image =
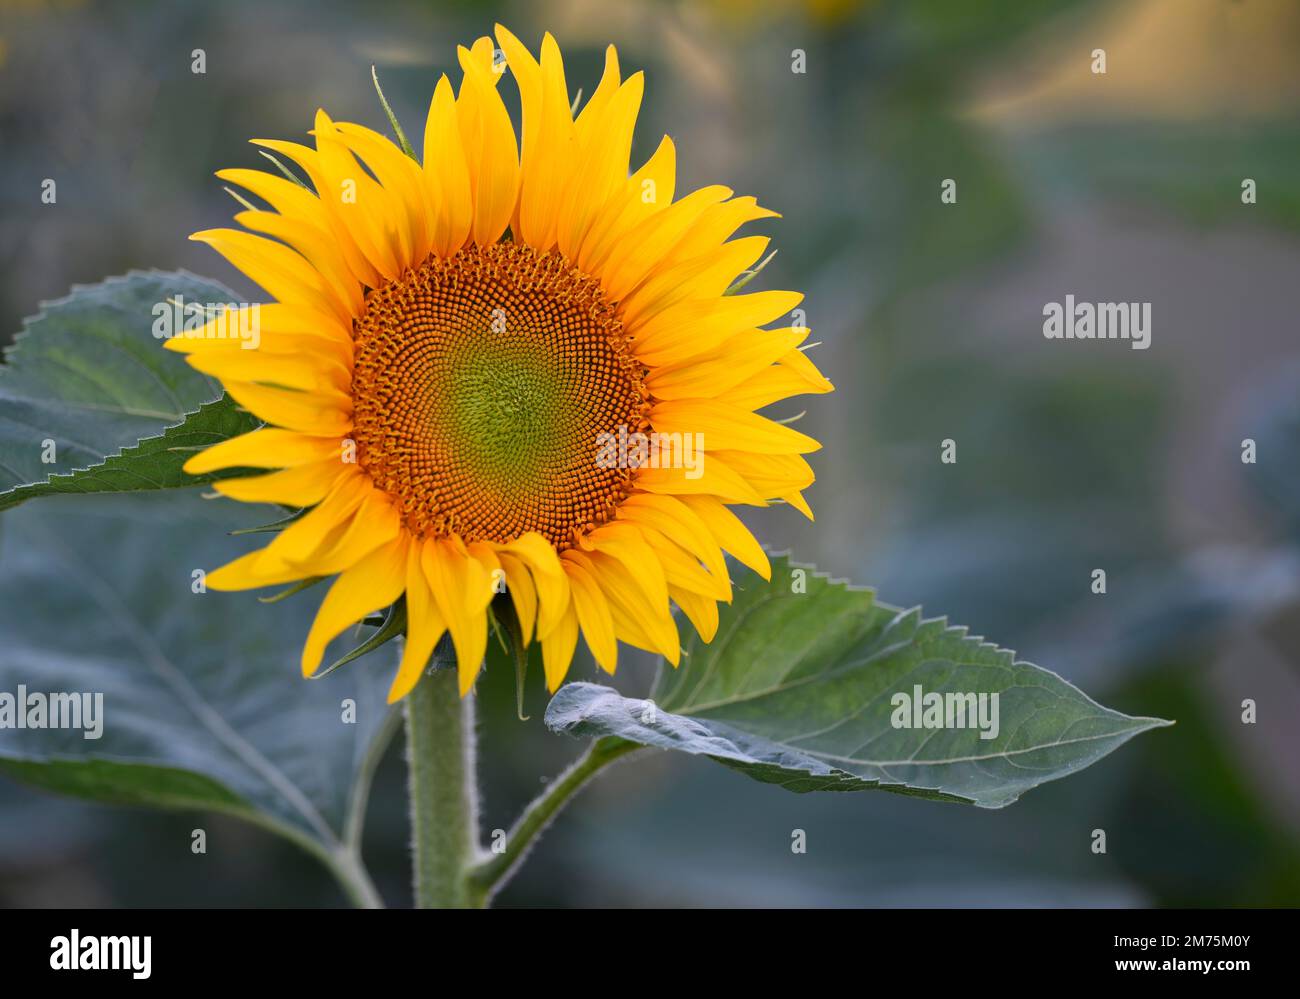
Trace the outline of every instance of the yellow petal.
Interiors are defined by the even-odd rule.
[[[235,221],[246,228],[286,242],[299,252],[322,276],[325,290],[336,315],[344,322],[364,313],[364,301],[360,284],[352,274],[332,235],[318,224],[279,214],[257,211],[246,211],[235,215]]]
[[[219,313],[192,327],[173,330],[163,344],[165,349],[185,353],[250,349],[247,345],[256,343],[259,347],[262,341],[260,315],[263,306],[258,303],[235,307],[224,308]],[[187,307],[183,318],[188,323],[190,311]],[[156,335],[164,335],[156,330]]]
[[[606,121],[603,114],[621,87],[621,72],[616,48],[613,44],[606,46],[604,70],[598,86],[592,94],[575,120],[575,127],[580,139],[585,139],[588,135],[595,136],[599,134],[601,127]]]
[[[319,502],[329,491],[340,476],[352,474],[335,459],[331,458],[257,476],[227,479],[215,483],[214,488],[223,495],[244,502],[267,502],[299,507],[311,506]]]
[[[731,241],[714,250],[656,272],[620,304],[627,329],[633,332],[656,315],[684,300],[721,296],[741,272],[755,263],[766,249],[770,241],[767,237],[750,236]]]
[[[680,656],[680,639],[666,598],[662,603],[649,599],[636,577],[622,562],[602,552],[592,552],[587,556],[593,576],[607,600],[619,637],[630,644],[661,654],[676,664]]]
[[[487,618],[483,594],[491,595],[491,583],[480,563],[449,540],[430,539],[425,542],[422,553],[422,565],[436,604],[451,633],[456,652],[462,697],[471,688],[483,661],[487,638]]]
[[[206,574],[205,583],[210,590],[235,591],[259,588],[298,581],[312,575],[295,567],[287,566],[272,557],[268,557],[265,549],[260,549],[242,556],[221,567]]]
[[[669,252],[710,207],[732,195],[732,189],[719,185],[698,189],[660,212],[653,214],[630,232],[625,239],[612,248],[607,258],[593,261],[593,266],[599,267],[603,283],[611,299],[621,300],[652,274],[663,268]]]
[[[634,336],[634,351],[640,361],[652,367],[677,363],[716,351],[731,337],[767,324],[795,309],[804,298],[800,293],[787,291],[765,291],[750,294],[685,300],[659,313],[630,331]]]
[[[344,143],[371,168],[385,190],[396,202],[410,242],[408,266],[417,264],[427,257],[433,244],[434,230],[434,206],[420,166],[384,136],[363,126],[351,123],[337,123],[336,127]]]
[[[742,522],[718,498],[711,496],[688,496],[679,497],[683,503],[692,509],[708,527],[723,548],[744,564],[766,579],[771,579],[770,564],[762,548]]]
[[[810,437],[759,415],[732,407],[716,400],[679,399],[660,402],[651,410],[651,423],[659,433],[690,433],[703,435],[702,446],[706,451],[728,450],[749,451],[766,454],[809,453],[820,450],[821,444]],[[703,463],[706,467],[709,463],[707,454]]]
[[[607,602],[593,578],[573,557],[561,559],[570,583],[573,604],[584,638],[597,664],[608,673],[614,674],[617,663],[617,644],[613,622]]]
[[[571,174],[577,147],[562,59],[554,38],[548,32],[542,40],[540,65],[511,32],[498,25],[496,34],[520,89],[523,125],[521,188],[515,229],[517,238],[540,250],[550,250],[556,243],[557,223],[565,186]]]
[[[610,94],[610,80],[617,78],[617,61],[610,46],[605,79],[589,104],[576,125],[576,158],[557,220],[557,242],[560,252],[572,259],[585,236],[610,198],[626,190],[629,157],[634,129],[644,89],[644,74],[638,73]]]
[[[335,217],[342,221],[352,240],[378,272],[389,281],[395,280],[404,269],[412,264],[409,231],[401,217],[399,204],[356,160],[329,117],[318,109],[313,131],[319,166],[325,185],[320,192],[323,202],[330,205]]]
[[[623,191],[607,200],[592,223],[575,256],[579,269],[595,273],[594,261],[604,259],[611,249],[625,241],[629,232],[647,217],[667,208],[673,201],[675,177],[675,147],[669,136],[664,136],[654,155],[628,181]]]
[[[417,541],[408,545],[406,576],[406,594],[407,630],[401,663],[388,695],[388,703],[392,704],[406,696],[424,674],[435,646],[446,630],[446,625],[432,597],[422,566],[422,544]]]
[[[485,574],[487,583],[479,597],[482,609],[486,609],[496,594],[500,584],[504,582],[504,574],[501,563],[492,544],[480,541],[466,545],[467,554],[479,563]]]
[[[437,206],[433,245],[435,252],[442,256],[448,256],[458,251],[468,238],[473,220],[470,180],[457,114],[457,107],[450,83],[445,75],[440,78],[431,101],[425,127],[423,169],[427,184],[434,193],[433,203]]]
[[[568,580],[562,569],[554,546],[539,534],[531,532],[511,542],[498,546],[498,551],[515,555],[531,569],[538,600],[537,638],[544,639],[556,625],[569,604],[570,598]]]
[[[269,423],[308,434],[332,437],[343,437],[352,429],[351,398],[341,393],[321,391],[309,392],[289,390],[242,381],[229,380],[224,383],[227,392],[245,409]]]
[[[360,506],[339,536],[328,535],[320,549],[304,560],[303,564],[312,567],[316,575],[327,575],[341,571],[355,564],[376,548],[405,533],[402,529],[400,516],[392,499],[388,494],[375,487],[364,491]]]
[[[193,241],[206,243],[218,251],[232,264],[279,301],[310,306],[327,303],[334,307],[336,299],[331,295],[324,279],[307,259],[283,244],[244,231],[231,229],[214,229],[196,233],[188,237]]]
[[[651,630],[638,615],[634,605],[638,597],[634,595],[631,601],[618,598],[614,592],[615,586],[608,581],[606,570],[600,567],[611,564],[617,566],[621,572],[623,567],[606,556],[596,553],[585,553],[577,549],[570,549],[566,554],[566,560],[572,560],[585,569],[605,596],[606,601],[617,639],[630,645],[654,653],[658,653],[658,643],[651,636]]]
[[[385,608],[399,597],[405,588],[407,544],[406,538],[398,538],[373,552],[358,564],[342,573],[332,585],[322,603],[306,640],[302,655],[303,676],[310,676],[320,665],[328,643],[349,627],[373,612]]]
[[[618,516],[658,530],[700,560],[714,575],[726,576],[725,560],[718,544],[702,520],[689,507],[674,496],[645,493],[637,493],[627,498],[619,508]]]
[[[341,442],[330,438],[304,435],[276,428],[263,428],[225,440],[191,457],[183,467],[188,474],[197,475],[219,469],[238,467],[271,468],[286,468],[340,456]]]
[[[778,497],[810,486],[816,480],[811,468],[800,455],[790,455],[757,454],[750,452],[725,450],[711,453],[707,460],[722,462],[746,480],[758,492],[766,498]]]
[[[326,173],[318,151],[302,144],[277,140],[255,139],[253,143],[281,154],[292,160],[306,172],[316,190],[319,202],[340,249],[355,277],[367,287],[376,287],[381,283],[379,272],[371,261],[368,249],[357,242],[352,229],[344,218],[341,209],[342,186],[340,180],[337,184]]]
[[[576,646],[578,634],[578,620],[574,607],[570,604],[565,609],[549,635],[541,640],[544,672],[548,691],[554,693],[567,675]]]
[[[786,363],[780,363],[759,372],[743,383],[725,391],[717,397],[718,401],[737,408],[753,411],[791,397],[803,394],[822,394],[833,390],[833,385],[818,374],[813,382],[805,375]]]
[[[676,166],[675,146],[671,138],[665,135],[654,153],[632,177],[633,187],[639,192],[647,189],[644,182],[652,182],[655,196],[651,204],[666,208],[674,199]],[[645,199],[637,197],[642,204],[646,203]]]
[[[800,491],[796,490],[779,494],[779,498],[781,498],[801,512],[809,521],[814,521],[815,519],[812,509]]]
[[[527,567],[520,559],[499,551],[498,557],[507,580],[507,589],[520,624],[522,639],[525,645],[531,642],[536,621],[538,600],[537,592]]]
[[[270,204],[279,214],[306,222],[314,222],[323,227],[328,227],[328,214],[314,193],[304,187],[285,178],[261,171],[242,168],[217,170],[216,176],[246,189]]]
[[[774,363],[805,340],[809,331],[805,328],[777,330],[749,330],[730,337],[714,352],[702,357],[653,369],[646,378],[646,385],[657,399],[712,398],[746,381]]]
[[[781,366],[788,368],[805,378],[810,384],[821,387],[813,391],[830,391],[833,387],[824,377],[809,356],[806,349],[797,349],[786,352],[780,359]]]
[[[647,528],[643,533],[646,542],[652,549],[666,579],[669,593],[675,588],[692,592],[720,601],[730,602],[732,596],[729,578],[724,574],[718,577],[711,574],[680,547],[660,533]]]
[[[688,260],[715,249],[725,243],[740,227],[749,222],[769,218],[778,218],[780,214],[758,205],[755,197],[743,196],[710,207],[671,250],[668,256],[675,260]]]
[[[766,498],[759,493],[742,477],[724,463],[709,461],[706,455],[694,471],[683,468],[641,468],[636,471],[635,483],[638,488],[650,493],[684,497],[688,495],[712,495],[721,497],[727,501],[759,506],[766,506]]]
[[[459,56],[464,75],[457,105],[458,118],[468,170],[473,206],[472,238],[481,246],[496,242],[510,223],[517,203],[520,175],[519,156],[516,136],[507,111],[496,88],[500,75],[491,68],[493,47],[490,39],[481,39],[475,46],[479,55],[460,47]],[[486,50],[487,66],[483,64],[482,50]]]
[[[214,351],[193,354],[188,359],[189,366],[223,381],[260,382],[308,392],[316,391],[346,393],[350,392],[351,372],[327,354],[316,355],[304,353],[297,356],[270,353],[259,350],[238,350],[234,351]]]
[[[169,349],[185,353],[254,349],[266,353],[307,353],[324,356],[350,369],[352,354],[351,326],[342,322],[336,314],[309,306],[280,303],[260,303],[229,310],[195,328],[176,332],[164,345]]]
[[[717,602],[699,594],[670,585],[670,594],[673,600],[683,611],[705,643],[711,642],[718,630],[719,618]]]
[[[643,533],[637,528],[624,522],[613,521],[602,525],[579,541],[586,550],[605,553],[625,565],[638,586],[652,604],[666,607],[668,602],[667,584],[661,565],[644,539]]]
[[[375,489],[368,475],[358,472],[350,475],[341,475],[334,483],[329,492],[321,501],[279,533],[266,549],[267,553],[287,565],[300,564],[313,575],[327,575],[316,556],[322,551],[333,548],[352,526],[354,515],[365,499]]]
[[[504,62],[498,65],[496,61],[496,46],[494,40],[488,36],[483,36],[475,40],[468,52],[468,58],[470,63],[484,72],[494,88],[498,83],[506,68]],[[460,59],[463,69],[467,65],[464,57]]]

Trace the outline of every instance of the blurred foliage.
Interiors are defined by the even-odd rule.
[[[1060,185],[1071,183],[1093,188],[1102,196],[1137,205],[1154,205],[1176,213],[1178,217],[1200,226],[1229,223],[1241,218],[1242,180],[1255,180],[1257,201],[1252,210],[1262,217],[1257,221],[1291,230],[1300,229],[1300,192],[1294,184],[1295,165],[1300,161],[1300,127],[1292,122],[1270,122],[1236,126],[1172,123],[1156,124],[1076,124],[1067,131],[1053,130],[1025,142],[1024,157],[1048,159]]]
[[[1160,782],[1131,782],[1114,803],[1114,809],[1139,822],[1146,832],[1133,846],[1116,857],[1129,877],[1147,883],[1164,903],[1173,906],[1295,906],[1300,894],[1300,840],[1281,818],[1275,806],[1247,778],[1223,730],[1223,713],[1204,691],[1185,679],[1191,662],[1186,658],[1168,661],[1154,674],[1139,681],[1140,695],[1167,704],[1180,721],[1162,746],[1141,746],[1135,767],[1162,775]]]

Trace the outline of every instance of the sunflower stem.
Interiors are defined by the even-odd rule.
[[[471,889],[468,873],[479,858],[473,693],[460,698],[454,652],[444,640],[435,651],[428,671],[406,698],[407,753],[412,830],[415,904],[419,908],[464,908],[481,904],[481,896]]]
[[[546,790],[529,804],[504,839],[504,850],[481,859],[468,873],[471,891],[477,905],[486,905],[514,874],[540,835],[576,793],[610,763],[642,748],[639,744],[612,737],[605,737],[592,742],[580,757],[558,776],[548,783]]]

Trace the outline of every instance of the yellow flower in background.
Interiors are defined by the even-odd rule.
[[[485,652],[494,580],[503,577],[527,641],[540,641],[548,687],[555,690],[566,675],[580,631],[599,666],[613,673],[619,640],[678,662],[681,644],[670,604],[676,604],[707,642],[717,629],[717,603],[732,597],[722,551],[766,576],[768,559],[728,505],[784,500],[811,516],[801,493],[815,478],[804,457],[818,442],[754,411],[791,396],[832,390],[801,350],[807,328],[763,329],[802,301],[794,291],[724,294],[764,254],[767,238],[733,236],[743,224],[775,215],[725,187],[709,186],[674,200],[675,148],[666,136],[650,159],[629,176],[630,145],[643,90],[642,73],[623,80],[611,46],[599,86],[574,119],[560,49],[548,33],[539,60],[500,26],[496,34],[522,98],[522,152],[501,96],[491,39],[458,50],[463,77],[458,94],[444,75],[435,88],[423,137],[423,166],[377,132],[316,113],[313,148],[290,142],[256,140],[305,171],[315,192],[281,176],[243,168],[218,172],[271,206],[235,216],[242,228],[197,233],[276,299],[257,308],[258,346],[221,336],[218,317],[201,334],[167,341],[267,426],[204,450],[185,465],[191,474],[246,467],[275,471],[220,481],[215,488],[235,500],[310,508],[269,544],[209,574],[213,589],[247,589],[336,574],[304,646],[303,672],[316,671],[328,643],[355,622],[406,594],[408,637],[390,701],[411,691],[444,631],[452,634],[463,694],[472,686]],[[667,442],[701,442],[697,461],[646,461],[634,444],[647,438]]]

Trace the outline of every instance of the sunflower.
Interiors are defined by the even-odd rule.
[[[334,576],[304,645],[303,673],[317,671],[328,643],[357,621],[405,596],[408,635],[389,701],[412,690],[443,633],[451,633],[463,695],[472,687],[485,654],[490,600],[505,587],[527,642],[539,641],[549,690],[566,676],[580,632],[599,667],[614,672],[619,641],[679,661],[674,603],[707,642],[717,630],[717,603],[732,597],[723,551],[766,576],[769,561],[728,505],[786,502],[812,517],[801,491],[815,479],[803,455],[820,448],[815,439],[754,412],[786,397],[832,390],[801,349],[807,328],[766,328],[802,301],[794,291],[734,292],[764,254],[767,238],[733,236],[743,224],[776,215],[718,185],[674,198],[676,148],[667,136],[641,168],[629,173],[630,147],[644,86],[641,72],[624,79],[611,45],[600,84],[575,118],[559,46],[546,34],[538,61],[508,30],[496,27],[503,65],[490,37],[457,49],[463,77],[457,94],[444,74],[434,90],[423,136],[422,163],[376,131],[316,113],[313,145],[254,139],[279,166],[287,158],[310,180],[241,168],[216,174],[269,205],[234,216],[241,228],[196,233],[275,299],[247,315],[214,317],[202,330],[167,342],[266,425],[193,455],[186,472],[256,468],[261,474],[221,479],[214,488],[229,498],[303,509],[268,545],[209,573],[206,585],[219,590],[248,589]],[[649,461],[639,444],[626,461],[597,460],[602,442],[627,441],[702,442],[698,462]],[[507,65],[518,85],[522,111],[520,143],[497,87]],[[258,328],[257,346],[222,334],[235,321]]]

